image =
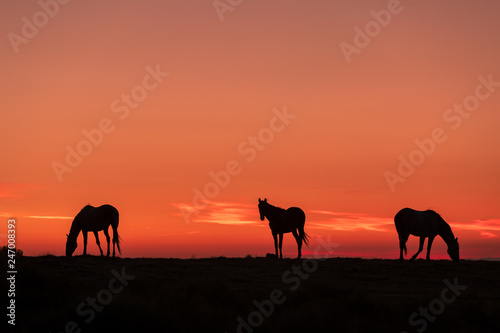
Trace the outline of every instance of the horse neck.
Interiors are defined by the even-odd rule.
[[[268,204],[268,207],[266,215],[269,221],[277,219],[285,210],[281,208]]]
[[[443,220],[443,224],[444,223],[440,229],[439,233],[438,233],[448,246],[449,246],[455,241],[455,237],[452,231],[450,226],[445,222]]]
[[[82,229],[81,222],[80,224],[81,219],[79,219],[75,218],[71,226],[69,234],[69,237],[72,238],[76,239]]]

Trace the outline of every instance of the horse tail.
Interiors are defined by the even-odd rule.
[[[302,219],[303,222],[301,228],[299,228],[299,235],[301,239],[307,247],[308,245],[309,247],[309,241],[308,236],[304,229],[305,221],[306,217],[304,212],[301,210],[300,210],[303,216]]]
[[[118,229],[116,229],[116,234],[115,232],[114,238],[116,235],[115,241],[116,239],[116,245],[119,252],[121,255],[121,251],[120,244],[121,238],[118,233]]]
[[[117,210],[116,211],[116,216],[115,214],[116,224],[116,228],[112,231],[114,232],[113,237],[113,241],[116,242],[116,245],[119,252],[121,255],[120,241],[122,240],[118,232],[119,218],[119,214]]]
[[[301,234],[300,235],[301,240],[303,241],[306,246],[310,245],[309,244],[309,241],[307,233],[304,233],[306,232],[302,230]]]

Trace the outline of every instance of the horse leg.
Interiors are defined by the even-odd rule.
[[[275,248],[276,258],[280,258],[278,256],[278,243],[277,234],[275,233],[273,233],[274,243]]]
[[[430,253],[432,245],[434,238],[433,236],[429,236],[428,240],[427,253],[426,260],[429,261],[430,261]]]
[[[84,244],[83,255],[84,255],[88,254],[86,253],[87,243],[87,231],[83,231],[82,229],[82,232],[84,240]]]
[[[283,233],[280,233],[279,236],[279,245],[280,255],[280,259],[282,259],[282,249],[283,237]]]
[[[110,237],[108,231],[108,229],[104,229],[103,231],[107,241],[107,255],[109,258],[110,252]],[[114,255],[114,243],[113,245],[113,257]]]
[[[421,252],[422,252],[424,243],[425,241],[425,237],[423,236],[420,237],[419,248],[416,254],[412,256],[412,259],[411,257],[410,261],[414,261]]]
[[[98,233],[99,232],[95,231],[93,232],[95,236],[96,242],[100,251],[101,256],[103,256],[103,252],[101,248],[99,238]]]
[[[404,250],[406,254],[406,243],[408,239],[409,235],[405,235],[407,236],[401,236],[399,237],[400,255],[400,261],[404,261],[404,257],[403,252]]]
[[[296,259],[300,259],[301,257],[301,253],[302,241],[300,237],[297,232],[297,230],[293,230],[292,233],[294,237],[296,240],[298,247],[298,258]]]

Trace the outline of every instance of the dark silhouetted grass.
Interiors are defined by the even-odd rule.
[[[455,277],[468,288],[431,323],[426,332],[498,332],[500,328],[500,290],[498,280],[500,273],[500,262],[464,261],[457,265],[449,261],[421,261],[400,263],[394,260],[370,260],[338,258],[318,262],[318,268],[305,279],[300,279],[300,286],[296,291],[291,290],[292,283],[283,280],[283,274],[302,262],[290,259],[281,260],[249,257],[244,258],[172,259],[125,259],[88,256],[67,258],[48,255],[39,257],[23,257],[19,259],[17,281],[17,332],[64,332],[67,321],[75,321],[83,332],[236,332],[238,315],[246,319],[251,312],[256,310],[253,301],[267,300],[272,290],[279,289],[287,299],[283,304],[275,306],[273,313],[253,332],[417,332],[409,323],[407,318],[421,307],[427,307],[434,298],[439,298],[446,278],[452,282]],[[90,297],[95,298],[100,289],[108,289],[112,269],[121,272],[123,266],[126,273],[135,277],[121,293],[114,295],[112,300],[88,325],[76,312],[76,307]]]

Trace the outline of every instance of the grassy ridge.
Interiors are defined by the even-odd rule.
[[[320,261],[306,260],[250,258],[174,259],[130,259],[94,257],[24,257],[20,259],[17,280],[17,332],[63,332],[67,331],[82,332],[227,332],[307,332],[414,332],[423,327],[424,316],[414,317],[420,322],[410,325],[409,318],[411,314],[432,305],[440,312],[431,320],[425,320],[426,332],[498,332],[500,328],[500,262],[464,261],[457,265],[449,261],[402,263],[392,260],[371,260],[336,258]],[[441,309],[439,304],[445,284],[444,279],[467,287],[451,302]],[[130,278],[123,283],[116,277],[123,273]],[[454,294],[450,291],[444,294],[449,300]]]

